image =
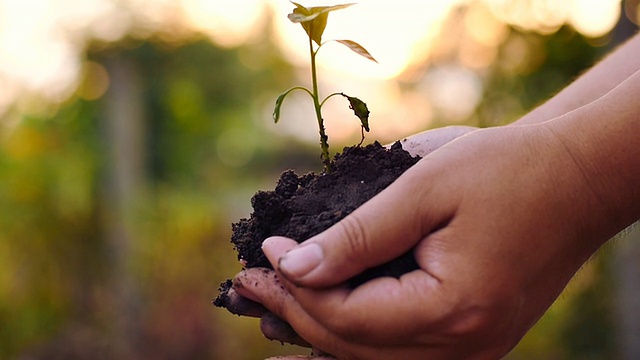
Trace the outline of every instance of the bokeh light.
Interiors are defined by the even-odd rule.
[[[282,0],[259,1],[203,0],[132,0],[115,2],[107,0],[0,0],[0,80],[3,85],[0,91],[0,115],[23,96],[38,95],[51,102],[59,102],[72,94],[89,68],[81,64],[83,48],[88,40],[117,41],[135,25],[141,35],[156,31],[171,33],[177,27],[187,27],[206,34],[220,45],[231,47],[250,40],[266,17],[273,14],[278,42],[291,61],[304,68],[308,61],[305,34],[298,29],[299,25],[290,23],[285,16],[294,7],[290,2]],[[392,79],[400,75],[412,64],[430,58],[445,18],[457,7],[480,2],[487,6],[474,6],[464,22],[474,41],[463,44],[461,59],[465,66],[476,69],[485,67],[495,59],[495,48],[505,39],[507,32],[506,24],[541,32],[555,31],[561,24],[569,23],[586,36],[599,37],[610,31],[620,14],[620,0],[581,0],[563,1],[541,0],[431,0],[427,1],[399,0],[391,3],[381,0],[370,0],[331,14],[324,39],[353,39],[367,48],[379,60],[378,65],[356,55],[337,43],[328,43],[319,56],[319,65],[329,79]],[[308,1],[304,5],[332,5],[338,1]]]

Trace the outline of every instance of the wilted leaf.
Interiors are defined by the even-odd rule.
[[[317,7],[307,8],[295,2],[291,2],[297,7],[288,16],[289,20],[295,23],[300,23],[310,38],[320,46],[322,35],[326,27],[328,18],[328,12],[346,8],[355,4],[346,4],[330,6]]]
[[[353,51],[358,54],[368,59],[377,63],[377,60],[362,46],[356,42],[351,40],[335,40],[338,42],[346,46]]]
[[[350,109],[354,110],[354,113],[360,120],[363,128],[368,132],[370,131],[368,119],[370,113],[367,107],[366,103],[355,97],[349,96],[343,93],[340,94],[347,98],[350,104]]]

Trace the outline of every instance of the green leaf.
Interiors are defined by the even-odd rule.
[[[353,51],[358,54],[368,59],[377,63],[377,60],[362,46],[356,42],[351,40],[334,40],[346,46]]]
[[[276,124],[279,121],[280,115],[280,109],[285,97],[292,91],[290,90],[279,95],[277,99],[276,100],[275,107],[273,113],[273,119]]]
[[[313,20],[322,14],[337,10],[346,8],[356,4],[355,3],[343,4],[339,5],[318,7],[307,8],[295,2],[291,2],[297,7],[293,11],[293,13],[289,14],[288,17],[292,22],[297,23],[308,22]]]
[[[350,104],[349,108],[353,110],[355,115],[360,119],[362,127],[368,132],[370,131],[369,124],[368,120],[370,112],[367,107],[366,103],[359,99],[358,98],[349,96],[343,93],[340,94],[348,100]]]
[[[312,92],[306,88],[298,86],[289,89],[283,93],[279,95],[277,99],[276,100],[275,107],[272,115],[275,123],[279,122],[280,114],[280,110],[283,102],[286,96],[290,93],[295,90],[300,90],[305,92],[313,98],[314,96]]]
[[[327,24],[328,16],[328,12],[346,8],[355,4],[354,3],[329,6],[307,8],[295,2],[291,2],[297,7],[288,16],[289,20],[295,23],[300,23],[310,38],[319,45],[321,45],[321,39]]]
[[[293,22],[295,23],[309,21],[314,19],[317,15],[313,15],[309,9],[297,3],[292,1],[292,2],[296,7],[297,8],[293,10],[293,13],[288,14],[288,18]]]
[[[320,13],[317,17],[310,21],[301,23],[303,27],[311,39],[315,42],[320,46],[322,41],[321,39],[327,24],[328,18],[328,13]]]

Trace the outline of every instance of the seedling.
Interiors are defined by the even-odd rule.
[[[297,3],[292,2],[296,7],[288,16],[289,20],[295,23],[300,23],[308,36],[311,67],[312,89],[300,86],[293,87],[284,92],[277,98],[273,115],[273,119],[277,123],[280,117],[281,106],[286,96],[294,90],[301,90],[309,94],[312,98],[319,129],[321,152],[321,158],[324,165],[325,172],[331,172],[331,162],[329,154],[329,146],[321,110],[328,99],[334,96],[344,96],[349,102],[349,106],[361,122],[361,140],[359,146],[364,140],[364,131],[370,131],[368,119],[369,111],[366,104],[358,98],[349,96],[341,92],[332,93],[320,101],[317,78],[316,57],[319,50],[326,42],[322,43],[322,36],[327,24],[329,12],[346,8],[355,4],[347,4],[307,8]],[[370,60],[377,62],[366,49],[353,40],[331,40],[344,45],[356,53]]]

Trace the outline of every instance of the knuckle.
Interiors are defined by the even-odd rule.
[[[348,216],[340,222],[338,227],[339,235],[346,241],[342,250],[349,261],[355,261],[357,260],[362,261],[362,256],[366,257],[370,250],[367,239],[367,235],[366,228],[361,220],[355,216]]]
[[[481,306],[468,308],[456,314],[451,320],[449,329],[452,335],[462,338],[483,338],[504,331],[506,324],[505,320],[501,314],[504,315],[499,309]]]
[[[477,309],[470,309],[460,314],[454,322],[453,331],[457,336],[469,336],[476,335],[485,331],[489,328],[490,318],[485,312]]]

